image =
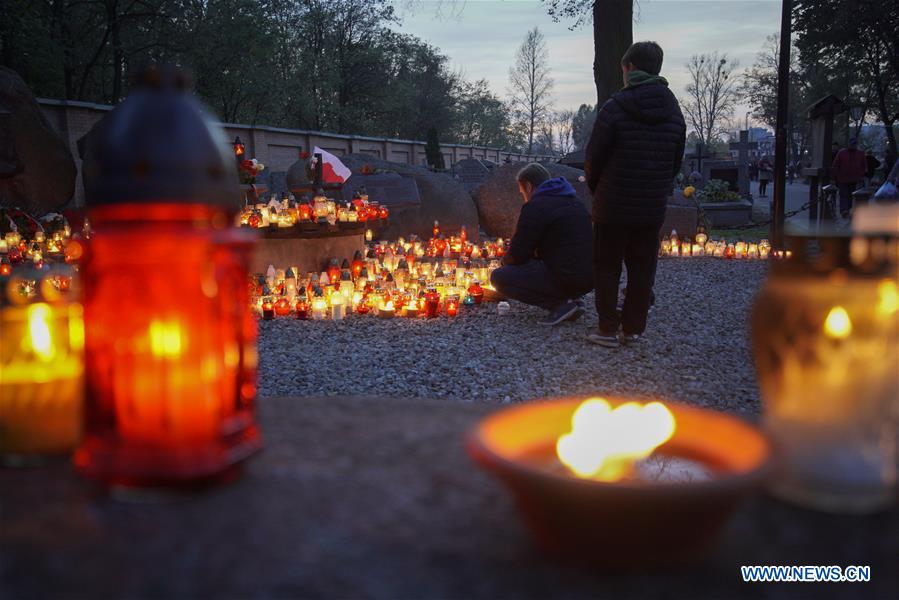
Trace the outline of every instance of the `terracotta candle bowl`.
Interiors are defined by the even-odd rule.
[[[531,402],[499,411],[483,419],[468,435],[468,449],[478,463],[501,480],[514,494],[524,517],[541,547],[551,555],[571,561],[611,567],[671,565],[694,561],[707,552],[725,521],[741,502],[762,486],[771,469],[771,446],[766,437],[748,423],[722,413],[666,402],[677,423],[673,437],[657,449],[653,456],[672,457],[703,466],[709,477],[671,481],[630,479],[610,483],[576,477],[556,459],[556,440],[571,429],[571,417],[585,397]],[[613,408],[627,400],[606,397]]]

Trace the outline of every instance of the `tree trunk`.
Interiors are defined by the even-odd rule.
[[[622,80],[620,62],[624,53],[633,42],[633,0],[595,0],[593,8],[594,48],[594,78],[597,91],[597,108],[601,107],[610,96],[622,87]]]
[[[118,0],[109,3],[108,19],[111,30],[111,36],[113,56],[113,75],[112,104],[116,104],[121,99],[123,86],[123,73],[124,53],[120,36],[121,20],[118,11]]]

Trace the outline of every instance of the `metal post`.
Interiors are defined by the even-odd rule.
[[[785,206],[786,160],[787,140],[789,133],[787,129],[787,119],[789,95],[789,72],[791,45],[791,26],[792,0],[782,0],[782,7],[778,75],[775,152],[774,171],[775,169],[771,229],[772,242],[776,248],[783,248],[783,237]]]

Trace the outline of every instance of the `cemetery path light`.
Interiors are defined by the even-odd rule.
[[[84,285],[86,391],[85,406],[85,436],[73,459],[79,472],[113,487],[176,486],[214,480],[234,474],[237,466],[261,446],[255,418],[256,326],[250,312],[246,278],[253,233],[229,226],[242,204],[233,160],[220,127],[212,122],[198,102],[187,93],[183,75],[172,67],[151,67],[142,82],[110,115],[97,144],[98,175],[86,193],[87,211],[94,228],[81,266]]]

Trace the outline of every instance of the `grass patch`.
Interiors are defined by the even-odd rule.
[[[717,229],[713,228],[708,231],[710,239],[718,240],[723,239],[730,243],[740,241],[757,242],[763,239],[770,239],[770,225],[763,225],[755,227],[742,229]]]

